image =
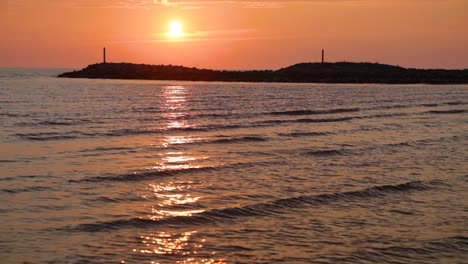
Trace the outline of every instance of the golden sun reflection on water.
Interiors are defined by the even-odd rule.
[[[164,128],[167,130],[176,129],[182,130],[197,127],[197,124],[193,124],[193,120],[188,121],[186,117],[190,115],[189,100],[186,98],[191,96],[191,90],[183,86],[165,86],[162,91],[164,99],[161,107],[162,115],[166,121]],[[204,139],[185,135],[166,135],[163,143],[163,147],[167,147],[173,145],[192,143],[203,140]]]
[[[171,233],[168,231],[164,231],[153,233],[140,237],[143,247],[139,249],[134,249],[132,251],[143,254],[166,255],[171,255],[176,258],[170,263],[207,263],[226,263],[225,259],[214,259],[215,252],[204,252],[200,254],[206,239],[194,239],[194,235],[198,232],[194,230],[181,233]],[[174,217],[189,217],[203,212],[206,210],[198,209],[196,203],[203,198],[189,191],[200,186],[201,182],[185,181],[177,182],[161,182],[148,184],[147,189],[149,196],[153,196],[157,198],[157,203],[151,206],[151,211],[148,218],[154,221]],[[182,86],[165,86],[163,89],[164,103],[161,107],[164,119],[168,121],[165,125],[165,129],[180,129],[196,127],[196,124],[190,123],[186,118],[189,114],[189,110],[187,96],[190,96],[190,90]],[[208,157],[185,152],[168,151],[164,153],[160,154],[160,159],[152,169],[162,171],[166,171],[190,169],[196,169],[202,167],[200,163],[208,159]],[[162,147],[167,148],[172,145],[187,144],[205,140],[202,138],[185,135],[166,135],[163,140]],[[166,263],[163,259],[151,261],[150,263],[154,264],[159,263]]]
[[[193,215],[196,214],[204,212],[206,210],[196,210],[176,211],[172,211],[156,209],[153,206],[153,213],[157,214],[159,215],[154,215],[150,216],[151,221],[152,220],[156,220],[161,219],[165,217],[188,217]]]
[[[175,145],[182,144],[193,143],[198,142],[203,140],[203,138],[188,136],[167,136],[164,138],[163,147],[167,147],[170,145]]]
[[[192,194],[185,192],[194,187],[189,183],[179,183],[169,182],[171,183],[155,185],[157,184],[149,184],[148,188],[159,201],[156,205],[152,206],[151,213],[152,214],[148,217],[152,220],[157,220],[168,217],[172,217],[191,216],[195,214],[204,212],[204,210],[192,210],[188,209],[184,210],[176,209],[171,210],[167,207],[173,207],[179,205],[185,205],[194,204],[202,198],[201,196],[196,196]]]
[[[194,127],[196,127],[188,122],[189,121],[183,120],[170,120],[167,125],[166,128],[169,129],[181,129]]]
[[[203,161],[208,159],[208,156],[192,155],[187,153],[181,152],[168,152],[159,155],[162,156],[161,161],[151,168],[156,170],[165,171],[176,170],[201,168],[202,166],[199,164],[195,164]]]
[[[191,185],[170,182],[163,184],[150,184],[149,188],[154,195],[158,198],[158,205],[152,206],[150,219],[157,220],[166,217],[192,216],[194,214],[203,212],[205,210],[171,210],[167,207],[192,204],[196,203],[201,197],[185,192],[193,186]],[[194,127],[194,125],[188,123],[184,118],[188,109],[187,102],[188,104],[187,96],[190,96],[190,90],[182,86],[165,86],[162,91],[165,100],[161,110],[163,111],[167,121],[166,128],[183,128]],[[178,152],[168,152],[161,154],[161,161],[152,168],[163,171],[174,170],[193,169],[202,168],[196,162],[208,159],[208,157],[195,155],[190,153]],[[204,139],[183,135],[168,135],[164,137],[163,147],[167,147],[174,145],[192,143]]]
[[[184,118],[189,114],[189,110],[187,97],[191,94],[190,90],[183,86],[164,86],[162,91],[164,98],[164,103],[161,107],[161,111],[163,112],[162,116],[167,120],[166,129],[178,129],[191,128],[196,126],[190,123]]]
[[[167,156],[162,159],[168,163],[177,163],[191,161],[198,160],[196,159],[198,158],[194,157],[183,156],[184,153],[182,152],[169,152]],[[176,156],[171,156],[171,155],[175,155]]]
[[[139,249],[133,249],[133,252],[137,252],[143,254],[168,255],[181,256],[180,260],[175,261],[175,263],[226,263],[226,259],[215,259],[211,257],[215,255],[215,252],[204,253],[203,256],[198,256],[203,247],[206,240],[199,238],[194,238],[194,235],[196,235],[197,231],[190,231],[172,234],[168,232],[161,231],[144,236],[140,236],[141,243],[143,244],[143,247]],[[161,263],[157,260],[149,262],[152,264]]]

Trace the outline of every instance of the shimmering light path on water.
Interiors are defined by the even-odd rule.
[[[467,132],[468,86],[394,85],[355,85],[209,83],[57,79],[49,77],[49,72],[2,72],[0,79],[0,174],[0,259],[5,263],[382,263],[462,263],[468,256],[467,170],[468,164]]]

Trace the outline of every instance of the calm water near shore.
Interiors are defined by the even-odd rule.
[[[0,263],[464,263],[468,256],[468,85],[348,85],[249,83],[210,83],[69,79],[49,77],[60,72],[50,70],[0,70]]]

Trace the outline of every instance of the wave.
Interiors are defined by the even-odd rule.
[[[422,215],[424,214],[420,211],[412,209],[408,210],[397,209],[393,209],[388,211],[389,212],[398,214],[407,215]]]
[[[16,176],[0,178],[0,181],[9,181],[21,179],[25,179],[42,178],[54,178],[54,176],[46,175],[19,175],[17,176]]]
[[[457,101],[454,101],[450,102],[446,102],[443,104],[448,105],[464,105],[468,103],[465,102]]]
[[[98,204],[105,203],[113,203],[132,202],[138,202],[147,201],[147,199],[143,197],[139,196],[125,197],[113,197],[101,196],[93,199],[85,200],[84,202],[87,206],[92,205],[97,206],[101,206]]]
[[[392,109],[412,108],[415,107],[437,107],[447,105],[462,105],[466,104],[465,102],[457,101],[451,101],[447,102],[439,103],[433,102],[417,104],[401,104],[387,105],[375,106],[367,108],[363,108],[360,110],[373,110]]]
[[[15,193],[30,192],[45,191],[49,191],[53,189],[50,187],[36,186],[32,186],[30,187],[17,188],[9,189],[0,189],[0,192],[15,194]]]
[[[102,124],[105,122],[88,119],[80,119],[64,118],[66,119],[56,120],[37,120],[28,122],[24,122],[16,123],[15,126],[24,127],[31,127],[44,126],[48,127],[61,126],[74,126],[86,124]]]
[[[54,126],[69,126],[79,124],[75,122],[59,121],[43,121],[38,123],[39,125]]]
[[[393,143],[389,143],[381,145],[378,145],[374,147],[370,147],[365,149],[358,149],[352,150],[354,154],[361,153],[365,152],[369,150],[383,149],[390,150],[402,148],[407,148],[405,147],[411,148],[426,147],[432,145],[436,143],[446,143],[455,142],[463,140],[467,140],[468,136],[460,135],[454,135],[454,136],[435,138],[423,139]]]
[[[384,105],[371,107],[365,108],[362,109],[364,110],[380,110],[393,109],[408,108],[418,106],[416,105],[410,105],[397,104],[393,105]]]
[[[438,263],[464,263],[466,254],[468,253],[468,238],[464,236],[451,236],[437,239],[417,241],[407,245],[403,245],[383,247],[371,247],[364,250],[351,252],[350,255],[343,257],[335,257],[325,258],[331,263],[409,263],[433,263],[436,259]]]
[[[316,156],[324,156],[347,155],[357,155],[366,153],[371,152],[377,150],[398,148],[405,147],[409,147],[416,148],[414,147],[424,146],[440,142],[453,142],[461,140],[467,140],[468,136],[461,136],[455,135],[455,136],[435,138],[433,139],[423,139],[410,141],[406,141],[394,143],[390,143],[362,148],[346,149],[336,149],[316,150],[308,151],[304,152],[305,155]]]
[[[193,118],[206,118],[221,119],[219,118],[226,119],[243,118],[247,118],[254,117],[259,115],[263,115],[263,113],[254,112],[252,113],[198,113],[191,116]]]
[[[56,132],[49,132],[29,133],[25,134],[21,133],[15,134],[15,136],[24,139],[36,141],[58,140],[67,139],[73,139],[78,138],[77,131],[72,131],[74,132],[64,132],[60,133]]]
[[[152,130],[127,129],[113,130],[107,133],[100,134],[98,133],[93,135],[95,136],[125,136],[132,135],[155,134],[160,134],[170,132],[184,131],[191,132],[205,132],[223,129],[230,129],[243,128],[246,126],[233,124],[231,125],[216,125],[196,127],[190,127],[164,128],[160,129]],[[88,135],[93,136],[92,134]]]
[[[264,142],[269,141],[269,139],[265,137],[261,136],[250,135],[252,136],[240,136],[236,137],[222,136],[218,136],[217,135],[218,139],[206,139],[198,141],[198,140],[192,142],[182,143],[178,145],[195,145],[216,144],[232,144],[237,143],[258,142]]]
[[[291,122],[300,123],[320,123],[337,122],[348,121],[353,119],[355,117],[342,117],[338,118],[331,118],[313,119],[300,119],[294,120]]]
[[[336,130],[332,132],[333,131],[326,131],[316,132],[312,131],[306,132],[301,132],[281,133],[277,133],[278,136],[289,137],[294,137],[292,138],[299,137],[307,137],[318,136],[337,135],[342,134],[359,132],[366,131],[383,131],[384,129],[376,127],[372,127],[362,126],[361,127],[354,129]]]
[[[277,120],[265,120],[244,124],[228,124],[210,125],[198,127],[185,127],[164,129],[166,128],[148,130],[146,129],[123,129],[113,130],[106,132],[82,132],[78,131],[62,132],[63,133],[55,132],[22,133],[14,134],[13,136],[26,140],[34,140],[39,141],[71,139],[93,137],[112,137],[137,135],[158,134],[163,134],[169,132],[176,132],[180,131],[193,132],[205,132],[243,128],[249,128],[262,127],[287,123],[322,123],[347,121],[352,119],[355,117],[341,117],[339,118],[329,118],[307,119]],[[250,141],[249,137],[244,139],[240,139],[240,141]],[[73,125],[72,123],[68,124],[63,123],[62,125]],[[221,139],[219,143],[223,143]],[[256,139],[251,140],[255,141]]]
[[[58,133],[60,132],[53,132],[23,133],[19,133],[12,135],[25,140],[41,141],[54,140],[71,139],[95,137],[113,137],[128,136],[141,135],[160,134],[164,134],[170,132],[186,131],[187,132],[208,132],[213,131],[234,129],[241,128],[252,128],[257,127],[262,125],[260,124],[250,124],[244,125],[233,124],[229,125],[215,125],[200,127],[190,127],[172,128],[164,129],[166,128],[152,130],[140,129],[126,129],[112,130],[108,132],[83,132],[75,131]]]
[[[343,203],[356,201],[357,200],[378,198],[390,195],[410,193],[416,191],[422,191],[432,189],[438,186],[447,184],[439,180],[434,180],[427,182],[417,181],[404,183],[395,185],[388,185],[376,186],[361,190],[335,193],[304,196],[280,199],[265,203],[254,204],[241,207],[231,207],[220,209],[214,209],[208,210],[189,216],[185,216],[171,217],[155,220],[136,218],[86,224],[82,224],[72,229],[80,231],[95,232],[119,229],[124,228],[142,228],[163,225],[204,225],[208,224],[235,220],[239,218],[256,216],[263,217],[279,214],[292,208],[299,208],[324,205],[337,202]]]
[[[246,143],[249,142],[265,142],[271,140],[265,137],[261,136],[250,135],[252,136],[241,136],[237,137],[221,136],[215,136],[219,138],[211,139],[205,139],[195,140],[187,142],[174,144],[178,146],[182,145],[186,146],[187,145],[224,144]],[[83,149],[76,152],[81,153],[86,153],[81,156],[94,156],[105,155],[112,151],[122,151],[128,153],[135,153],[138,151],[134,148],[124,147],[96,147],[98,148],[87,149]],[[61,152],[69,154],[73,152]],[[0,164],[2,161],[0,159]],[[4,162],[9,162],[8,160]]]
[[[323,136],[332,134],[334,133],[328,132],[294,132],[290,133],[278,133],[279,136],[292,137],[298,137],[315,136]]]
[[[379,114],[363,116],[355,117],[357,119],[367,119],[382,118],[395,117],[408,116],[412,114],[417,114],[415,113],[387,113],[383,114]]]
[[[178,169],[156,170],[123,174],[117,175],[111,175],[97,176],[76,180],[68,180],[72,183],[89,182],[93,182],[114,181],[121,182],[140,181],[149,179],[153,179],[163,177],[175,176],[194,173],[217,171],[221,170],[234,168],[235,169],[251,167],[256,166],[266,166],[277,165],[285,161],[265,161],[261,162],[253,162],[237,163],[224,165],[204,167],[194,167]]]
[[[329,123],[350,121],[354,119],[362,119],[385,118],[407,116],[415,114],[456,114],[468,112],[467,110],[461,109],[455,110],[435,110],[426,112],[414,113],[384,113],[361,116],[347,116],[332,118],[310,118],[288,119],[278,119],[254,121],[248,121],[243,124],[215,124],[197,127],[192,127],[149,129],[123,129],[113,130],[106,132],[86,132],[74,131],[58,133],[59,132],[44,132],[24,134],[22,133],[15,134],[13,135],[25,140],[47,141],[48,140],[61,140],[92,137],[113,137],[139,135],[162,134],[181,131],[190,132],[210,132],[222,130],[226,130],[244,128],[250,128],[274,126],[290,123]],[[246,138],[219,139],[219,141],[214,141],[211,143],[230,143],[237,142],[260,141],[266,141],[266,138],[260,139],[245,137]],[[308,134],[291,133],[289,134],[281,134],[294,137],[305,136]],[[56,125],[60,124],[66,126],[74,124],[72,123],[56,123]],[[310,133],[309,136],[315,136],[314,133]],[[315,134],[316,135],[323,135],[321,134]]]
[[[456,109],[452,110],[439,110],[429,111],[426,113],[433,114],[453,114],[466,113],[467,111],[468,110],[460,109]]]
[[[0,163],[11,163],[20,162],[17,160],[2,160],[4,159],[0,160]]]
[[[379,248],[374,248],[384,252],[395,252],[406,253],[410,254],[415,253],[423,255],[432,254],[439,254],[442,252],[446,253],[451,252],[463,252],[468,253],[468,238],[463,236],[452,236],[454,237],[449,237],[441,239],[428,241],[424,241],[423,247],[395,247]]]
[[[139,181],[148,179],[152,179],[160,177],[174,176],[176,175],[193,173],[198,172],[206,172],[215,170],[221,167],[193,167],[191,168],[178,169],[166,170],[150,171],[144,172],[137,172],[133,173],[116,175],[100,176],[96,176],[82,179],[78,180],[70,180],[69,182],[75,183],[84,182],[93,182],[114,181],[118,181],[122,182],[131,181]]]
[[[21,114],[5,113],[0,113],[0,116],[11,117],[30,117],[30,115],[26,114]]]
[[[154,130],[136,129],[126,129],[112,130],[108,132],[81,132],[77,131],[69,132],[64,132],[60,133],[56,132],[49,132],[27,133],[28,134],[20,133],[15,134],[12,136],[18,137],[24,140],[41,141],[56,140],[75,139],[79,138],[100,137],[112,137],[129,136],[140,135],[159,134],[163,134],[169,132],[185,131],[188,132],[204,132],[220,130],[227,129],[232,129],[250,127],[255,127],[255,125],[251,126],[239,125],[212,125],[214,126],[198,127],[183,127],[179,128],[159,129]]]
[[[110,151],[129,150],[132,150],[132,148],[126,147],[96,147],[98,148],[88,149],[84,149],[76,152],[82,153],[85,152],[93,152],[97,151],[101,152]]]
[[[334,109],[314,110],[296,110],[290,111],[272,112],[266,114],[275,115],[309,115],[330,114],[345,113],[354,112],[358,112],[361,110],[358,108],[337,108],[339,109]]]
[[[246,113],[200,113],[189,116],[185,116],[184,118],[227,118],[231,119],[236,118],[247,118],[270,115],[281,116],[315,115],[333,114],[348,113],[355,113],[359,112],[363,110],[371,110],[394,109],[404,108],[421,107],[421,106],[428,107],[437,107],[447,105],[463,105],[467,103],[459,101],[450,101],[452,102],[436,103],[408,104],[403,104],[387,105],[377,106],[366,108],[345,108],[323,109],[306,109],[300,110],[278,111],[268,112]]]
[[[0,103],[5,104],[10,103],[15,104],[26,103],[30,103],[29,101],[21,100],[0,100]]]
[[[117,130],[112,130],[108,132],[102,133],[93,133],[95,134],[90,133],[86,134],[87,136],[96,137],[103,136],[107,137],[111,137],[116,136],[116,137],[121,136],[141,135],[150,134],[156,134],[164,132],[161,130],[154,130],[126,129],[119,129]]]
[[[338,122],[347,121],[351,120],[356,117],[341,117],[337,118],[319,118],[313,119],[309,118],[297,119],[292,119],[272,120],[265,120],[256,122],[256,124],[265,125],[263,124],[270,125],[277,125],[285,123],[321,123]]]
[[[260,136],[246,136],[242,137],[238,137],[226,138],[218,139],[210,141],[201,142],[199,143],[204,143],[223,144],[237,143],[250,142],[263,142],[268,141],[268,138],[267,138]]]
[[[327,156],[344,155],[349,155],[353,153],[351,150],[341,149],[337,150],[331,149],[329,150],[317,150],[309,151],[305,153],[306,155],[315,156]]]
[[[132,112],[137,113],[164,113],[164,111],[160,108],[162,107],[156,107],[150,106],[152,107],[145,107],[139,108],[135,107],[131,109]]]

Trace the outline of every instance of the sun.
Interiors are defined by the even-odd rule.
[[[177,21],[172,21],[171,23],[170,21],[168,35],[171,37],[179,37],[183,36],[183,26],[181,22]]]

